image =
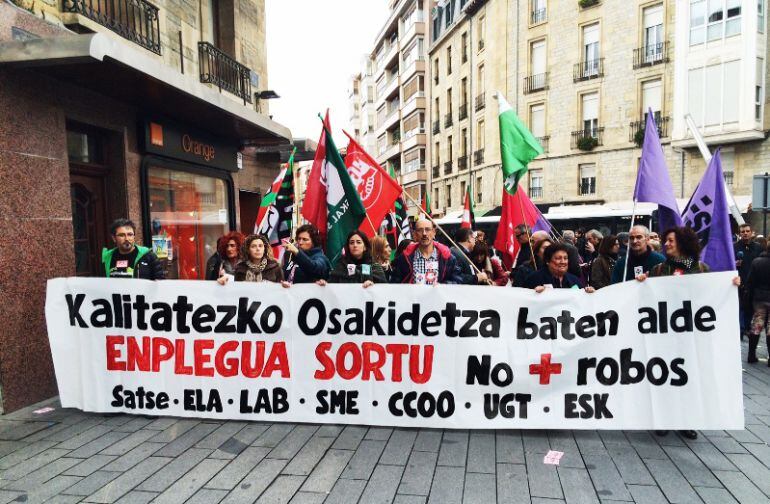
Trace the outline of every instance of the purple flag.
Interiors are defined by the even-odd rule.
[[[658,211],[659,233],[672,227],[681,226],[682,222],[669,176],[662,147],[659,139],[657,127],[652,110],[648,108],[644,138],[634,194],[634,201],[658,203]]]
[[[698,234],[701,244],[701,261],[707,264],[712,271],[735,271],[735,262],[730,221],[730,215],[725,190],[719,149],[713,156],[705,173],[687,205],[683,215],[685,225],[692,228]]]

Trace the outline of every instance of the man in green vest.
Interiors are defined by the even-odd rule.
[[[106,278],[136,278],[154,280],[161,280],[165,277],[162,265],[157,257],[149,248],[135,244],[135,224],[129,219],[118,219],[110,225],[110,232],[116,247],[112,249],[102,249],[102,262]]]

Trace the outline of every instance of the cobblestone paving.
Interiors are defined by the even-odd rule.
[[[763,358],[759,364],[744,367],[746,431],[705,431],[693,442],[672,434],[663,438],[644,431],[465,431],[256,423],[130,416],[106,416],[59,408],[54,400],[0,418],[0,504],[9,502],[102,503],[304,503],[530,503],[534,504],[575,503],[770,503],[770,369]],[[542,464],[548,449],[565,452],[559,466]],[[33,410],[49,405],[57,409],[45,414],[33,414]]]

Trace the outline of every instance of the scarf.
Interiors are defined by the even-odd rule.
[[[672,258],[668,258],[667,261],[674,269],[685,269],[683,270],[688,271],[692,268],[695,261],[693,258],[687,257],[674,257]]]
[[[263,257],[259,263],[255,264],[249,260],[245,262],[247,269],[245,277],[245,281],[256,282],[262,282],[262,274],[268,264],[267,257]]]

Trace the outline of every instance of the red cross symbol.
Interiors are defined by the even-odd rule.
[[[542,385],[546,385],[550,383],[550,378],[551,374],[560,374],[562,370],[562,363],[557,363],[551,364],[551,356],[550,352],[545,354],[541,354],[541,359],[540,364],[531,364],[529,368],[529,373],[532,375],[540,374],[540,378],[539,383]]]

